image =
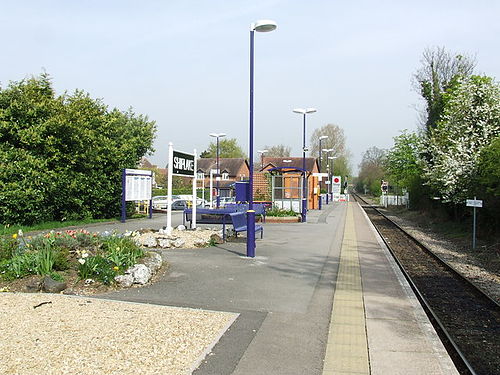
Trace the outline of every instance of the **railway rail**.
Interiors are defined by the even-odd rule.
[[[370,219],[383,239],[423,305],[435,326],[457,367],[462,374],[492,375],[500,374],[500,306],[483,291],[455,270],[426,247],[387,217],[375,207],[369,204],[358,195],[354,195],[356,200],[361,204]]]

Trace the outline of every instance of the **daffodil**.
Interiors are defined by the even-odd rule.
[[[113,269],[113,270],[118,271],[119,269],[119,267],[118,266],[114,266]]]
[[[17,233],[14,233],[12,236],[13,239],[17,239],[18,235]]]
[[[79,261],[78,262],[83,265],[83,263],[84,265],[86,261],[84,260],[86,259],[81,258],[77,260]]]

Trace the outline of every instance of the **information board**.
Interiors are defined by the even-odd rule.
[[[147,170],[129,169],[125,169],[125,201],[135,201],[152,200],[152,176],[153,172]]]

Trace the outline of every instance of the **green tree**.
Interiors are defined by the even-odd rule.
[[[219,140],[219,156],[223,158],[245,158],[246,156],[244,152],[237,142],[236,138],[231,138],[227,139],[223,138]],[[211,142],[208,147],[207,150],[203,151],[200,155],[201,158],[215,158],[217,155],[217,142]]]
[[[423,53],[421,61],[422,65],[418,70],[414,76],[415,87],[425,101],[426,106],[425,109],[424,121],[426,130],[429,131],[436,126],[442,115],[444,107],[443,95],[450,86],[454,78],[458,76],[469,76],[472,74],[476,64],[475,59],[463,54],[453,54],[445,50],[443,46],[442,47],[426,48]]]
[[[48,75],[43,75],[18,82],[11,82],[7,88],[0,91],[0,205],[5,208],[0,213],[0,222],[7,224],[32,224],[40,221],[74,219],[89,217],[113,217],[119,213],[121,189],[121,169],[136,167],[141,157],[152,149],[155,130],[155,124],[143,116],[137,115],[131,110],[123,112],[116,109],[110,110],[99,100],[93,99],[87,94],[79,90],[70,95],[56,96]]]
[[[360,169],[357,181],[357,189],[362,192],[366,189],[374,195],[380,195],[381,191],[380,188],[380,184],[386,173],[384,166],[385,166],[386,151],[373,146],[364,153],[359,168]]]
[[[403,131],[401,135],[394,137],[394,145],[388,152],[385,161],[385,168],[388,172],[391,183],[399,186],[403,188],[410,188],[418,177],[422,174],[422,170],[420,162],[421,147],[420,137],[415,133],[408,133],[407,131]]]
[[[496,233],[498,237],[498,229],[500,225],[500,143],[500,136],[493,139],[490,145],[485,147],[482,151],[478,161],[477,173],[474,178],[473,189],[472,193],[484,202],[481,212],[482,221],[486,222],[490,225],[482,226],[484,228],[490,228],[489,232]]]

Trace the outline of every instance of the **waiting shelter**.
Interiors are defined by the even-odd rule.
[[[305,170],[303,167],[303,158],[300,157],[286,158],[264,157],[262,172],[269,173],[271,177],[268,181],[270,185],[271,197],[273,204],[280,208],[286,209],[290,209],[296,212],[301,212],[301,199],[302,201],[304,174],[306,181],[307,209],[318,209],[318,196],[320,192],[318,178],[312,175],[319,172],[319,167],[316,158],[305,158]]]

